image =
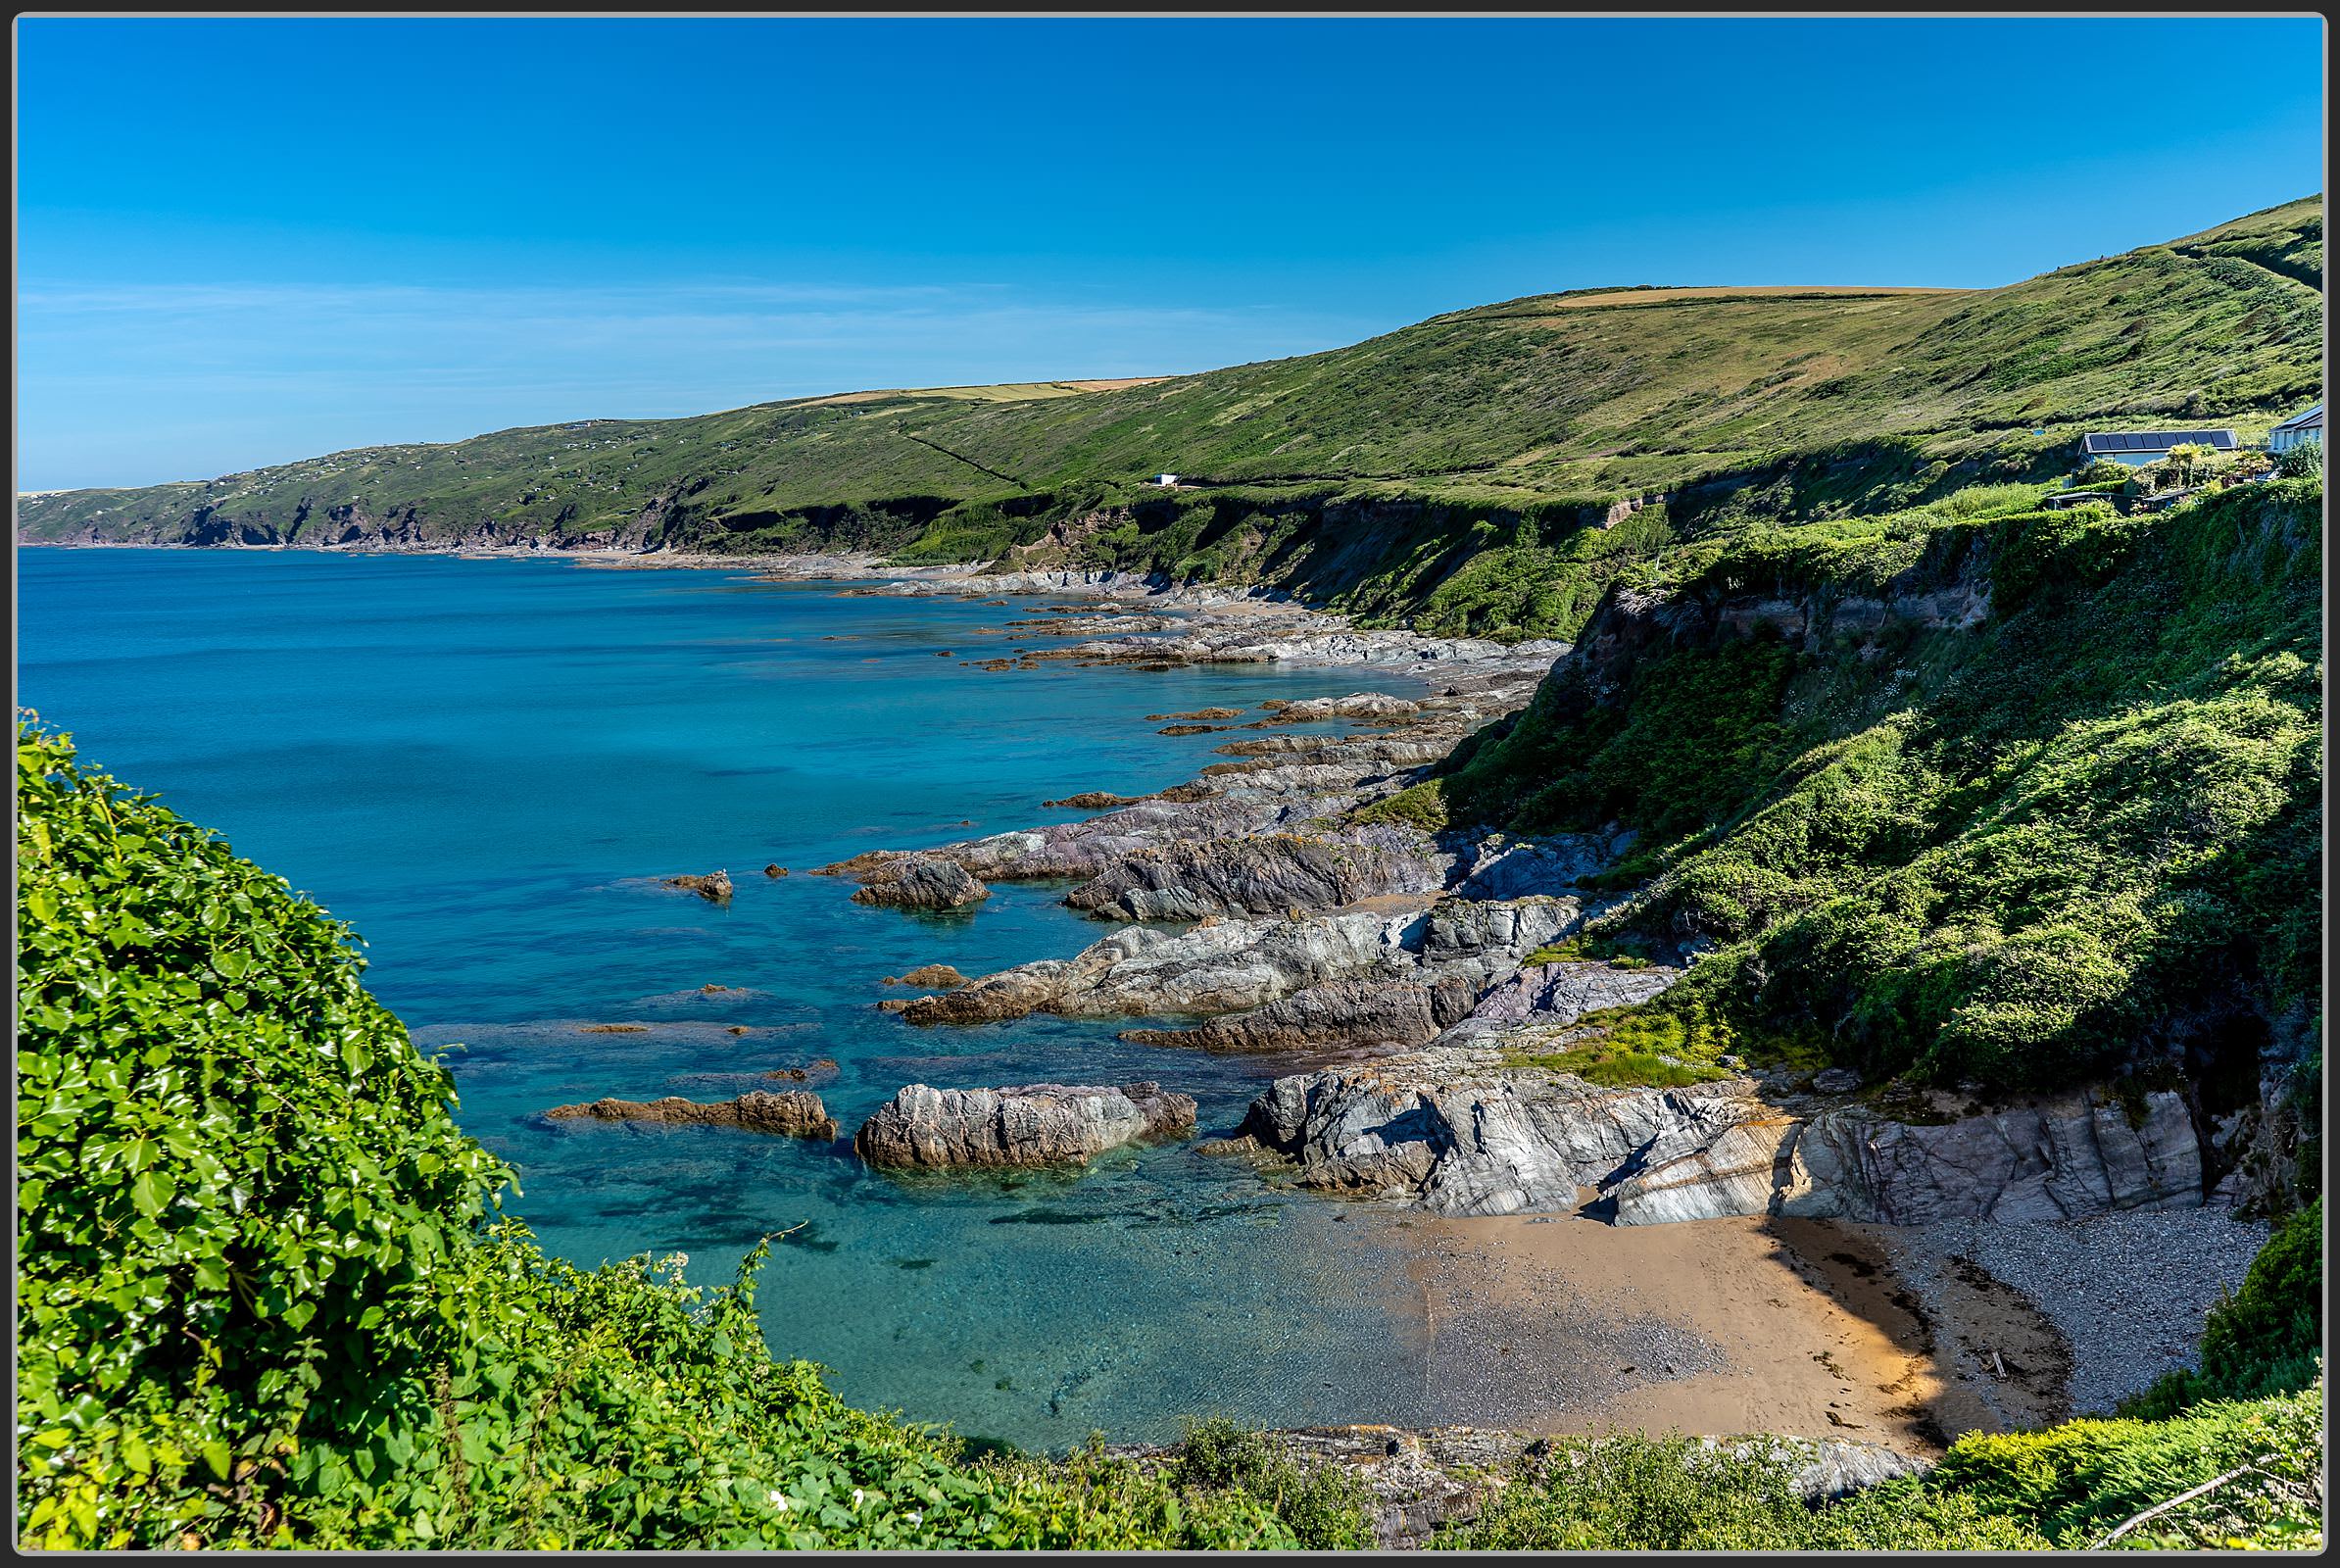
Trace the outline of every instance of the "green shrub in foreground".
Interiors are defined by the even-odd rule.
[[[44,1547],[1028,1546],[1290,1546],[1341,1533],[1323,1484],[1262,1498],[1241,1485],[1185,1486],[1101,1454],[971,1464],[951,1436],[845,1407],[806,1362],[772,1360],[752,1303],[759,1246],[731,1289],[703,1293],[681,1283],[678,1260],[580,1269],[545,1255],[493,1202],[506,1173],[454,1124],[449,1078],[363,990],[347,931],[209,835],[78,763],[68,740],[19,724],[19,1505],[24,1544]]]

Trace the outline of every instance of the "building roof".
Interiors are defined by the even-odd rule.
[[[2233,450],[2237,444],[2232,431],[2224,429],[2208,430],[2094,433],[2084,434],[2081,449],[2088,454],[2163,452],[2181,444],[2201,444],[2219,450]]]
[[[2311,428],[2319,429],[2323,427],[2323,404],[2319,402],[2302,413],[2291,417],[2274,426],[2274,431]]]

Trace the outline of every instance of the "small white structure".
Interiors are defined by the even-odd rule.
[[[1157,487],[1176,487],[1180,476],[1173,473],[1160,473],[1152,477],[1152,483]]]
[[[2276,425],[2269,432],[2266,446],[2270,455],[2277,455],[2302,445],[2320,444],[2323,438],[2323,404],[2319,402],[2304,412]]]

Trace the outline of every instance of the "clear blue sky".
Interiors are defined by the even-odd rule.
[[[2190,231],[2322,188],[2322,23],[2297,21],[2030,20],[25,20],[19,22],[20,489],[203,476],[358,444],[435,439],[586,416],[668,416],[837,389],[1190,370],[1338,346],[1449,309],[1559,288],[1642,282],[1992,284]]]

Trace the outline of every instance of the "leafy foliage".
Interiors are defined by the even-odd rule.
[[[1474,1523],[1436,1538],[1437,1546],[1472,1550],[1608,1550],[1715,1551],[2037,1549],[2049,1544],[2019,1518],[1984,1508],[1968,1496],[1899,1483],[1869,1490],[1843,1502],[1815,1509],[1791,1488],[1792,1463],[1756,1446],[1708,1447],[1689,1438],[1652,1439],[1621,1435],[1568,1445],[1535,1476],[1503,1488]]]
[[[2314,1549],[2321,1545],[2321,1384],[2302,1392],[2257,1402],[2210,1404],[2173,1421],[2078,1420],[2039,1432],[1968,1435],[1928,1474],[1877,1485],[1839,1500],[1808,1505],[1793,1489],[1794,1458],[1760,1443],[1730,1445],[1621,1435],[1568,1444],[1538,1468],[1501,1488],[1476,1521],[1436,1537],[1437,1546],[1480,1550],[1957,1550],[2073,1549],[2094,1544],[2138,1515],[2242,1468],[2236,1480],[2132,1527],[2116,1544],[2129,1549],[2252,1546]]]
[[[2135,1515],[2258,1460],[2264,1468],[2238,1478],[2242,1483],[2157,1517],[2121,1541],[2126,1547],[2167,1549],[2259,1544],[2311,1547],[2319,1545],[2323,1402],[2320,1382],[2304,1392],[2253,1402],[2212,1402],[2166,1421],[2080,1420],[2041,1432],[1969,1436],[1956,1443],[1927,1481],[1928,1488],[1964,1494],[1991,1511],[2037,1520],[2039,1531],[2060,1547],[2087,1546]]]

